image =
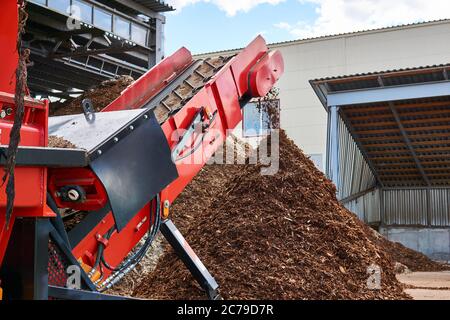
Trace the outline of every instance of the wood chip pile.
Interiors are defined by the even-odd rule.
[[[107,80],[95,87],[90,89],[77,98],[61,103],[52,103],[50,107],[50,116],[59,116],[77,114],[83,113],[82,105],[82,101],[87,98],[92,100],[95,111],[99,112],[120,96],[125,89],[135,81],[131,76],[121,76],[116,79]]]
[[[280,171],[274,176],[261,176],[261,165],[229,166],[209,166],[193,182],[174,205],[175,221],[191,245],[221,286],[221,294],[226,299],[408,299],[395,275],[396,258],[388,248],[403,250],[399,246],[380,240],[378,235],[337,202],[335,186],[318,170],[310,159],[282,132],[280,144]],[[205,295],[181,262],[169,248],[167,253],[162,257],[154,273],[147,276],[135,290],[134,296],[149,299],[204,299]],[[368,269],[372,266],[379,266],[381,270],[381,290],[372,290],[367,286]]]

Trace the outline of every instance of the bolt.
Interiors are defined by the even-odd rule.
[[[130,128],[130,130],[134,130],[134,126],[131,125]]]
[[[117,138],[116,136],[114,139],[114,143],[115,141],[117,143],[119,140],[118,136]]]
[[[80,199],[80,195],[78,191],[74,189],[72,189],[68,191],[68,196],[71,201],[78,201]]]
[[[99,150],[97,151],[98,155],[101,155],[103,153],[101,152],[103,151]]]

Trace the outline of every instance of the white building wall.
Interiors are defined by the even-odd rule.
[[[322,154],[325,160],[326,144],[326,130],[327,116],[323,107],[309,84],[309,80],[326,77],[345,75],[450,63],[450,20],[432,23],[365,32],[339,36],[272,45],[271,47],[279,49],[283,54],[285,61],[285,74],[279,82],[281,105],[281,125],[292,139],[308,154]]]
[[[277,85],[280,89],[281,109],[281,126],[296,143],[300,147],[309,155],[322,155],[323,159],[322,164],[325,165],[327,116],[323,107],[309,84],[309,80],[326,77],[354,74],[450,63],[450,20],[442,21],[334,36],[269,45],[271,48],[278,49],[282,52],[285,60],[285,73]],[[200,55],[198,57],[210,56],[227,53],[225,52]]]

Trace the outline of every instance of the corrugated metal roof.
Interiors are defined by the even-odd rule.
[[[434,71],[431,69],[439,69],[450,68],[450,63],[446,64],[434,65],[406,68],[394,69],[384,71],[380,71],[364,73],[360,73],[348,75],[344,75],[328,77],[311,80],[311,82],[324,82],[336,80],[342,80],[349,79],[357,81],[365,80],[360,78],[364,78],[375,79],[379,76],[385,77],[394,76],[398,76],[399,73],[410,73],[414,75],[419,76],[416,71],[425,71],[429,70]],[[402,83],[407,84],[424,82],[424,78],[416,77],[416,80],[408,83]],[[427,81],[433,81],[432,79]]]
[[[132,2],[152,11],[156,13],[159,13],[173,11],[176,10],[171,6],[160,0],[133,0]],[[112,6],[120,11],[126,13],[130,13],[137,14],[144,13],[135,9],[131,2],[129,5],[125,1],[111,0],[97,0],[100,2],[108,6]]]
[[[364,73],[323,78],[311,80],[310,83],[326,109],[327,103],[326,98],[327,94],[345,91],[368,89],[425,83],[444,81],[450,80],[450,64],[445,64],[410,68],[396,69],[384,71]]]
[[[427,185],[414,158],[416,156],[422,167],[429,182],[434,186],[450,186],[450,97],[445,97],[400,101],[394,103],[404,130],[409,137],[410,147],[407,143],[391,110],[388,103],[369,104],[350,106],[341,109],[341,114],[345,119],[346,124],[353,137],[359,144],[363,152],[373,168],[378,179],[386,186],[423,186]],[[414,149],[415,155],[411,152],[410,146]]]
[[[399,29],[410,28],[431,25],[435,24],[450,23],[450,19],[440,19],[438,20],[434,20],[404,24],[386,27],[370,29],[355,31],[351,32],[328,35],[319,36],[286,41],[271,43],[267,45],[270,47],[275,47],[287,45],[299,44],[305,42],[325,40],[329,39],[346,37],[366,34],[369,33],[375,33],[389,31],[393,31]],[[242,50],[244,48],[235,48],[233,49],[221,50],[203,53],[197,54],[194,56],[205,56],[216,55],[225,53],[230,52],[234,52]]]
[[[133,0],[136,2],[148,8],[153,11],[158,12],[163,12],[174,11],[175,9],[171,6],[167,4],[163,1],[157,0]]]
[[[401,101],[390,101],[387,97],[386,101],[353,105],[345,105],[340,108],[340,115],[343,119],[354,140],[360,147],[364,157],[368,162],[379,182],[386,186],[398,187],[405,186],[450,186],[450,91],[448,96],[419,99],[412,99]],[[325,107],[327,107],[327,96],[332,93],[376,89],[424,83],[438,83],[450,80],[450,64],[430,66],[327,78],[312,80],[311,84]]]

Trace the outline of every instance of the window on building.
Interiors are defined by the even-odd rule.
[[[48,6],[51,8],[61,12],[67,14],[70,12],[70,8],[71,2],[70,0],[48,0]]]
[[[112,15],[98,8],[94,8],[94,25],[101,29],[111,32],[112,30]]]
[[[251,137],[264,136],[270,134],[270,130],[279,128],[279,100],[269,100],[267,101],[255,102],[251,102],[244,108],[243,113],[243,137]]]
[[[124,38],[129,39],[130,37],[130,22],[118,16],[115,16],[114,27],[114,33]]]
[[[316,166],[319,170],[324,171],[323,160],[323,154],[311,154],[309,155],[311,159]]]
[[[131,29],[131,37],[132,41],[145,46],[147,45],[147,30],[144,28],[135,24],[132,24]]]
[[[83,1],[77,0],[73,0],[72,3],[72,12],[75,16],[78,19],[86,23],[91,24],[92,24],[93,9],[92,5],[87,4]]]

